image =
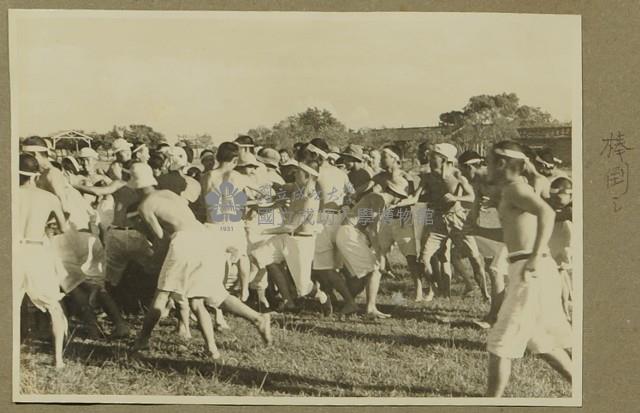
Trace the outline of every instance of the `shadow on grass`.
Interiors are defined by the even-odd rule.
[[[107,362],[115,362],[130,368],[135,361],[143,363],[143,367],[165,372],[186,375],[191,374],[195,371],[204,377],[216,377],[220,382],[259,389],[263,391],[285,393],[289,395],[333,396],[339,388],[342,397],[355,396],[361,396],[363,392],[404,392],[412,396],[451,397],[478,397],[482,394],[466,393],[454,389],[440,388],[436,389],[422,386],[402,386],[379,384],[356,384],[303,376],[284,372],[270,371],[244,366],[230,366],[211,361],[199,360],[181,360],[163,357],[146,356],[142,353],[132,354],[123,357],[123,349],[121,345],[112,345],[82,342],[74,342],[69,344],[67,359],[88,365],[97,366],[102,366]],[[44,345],[33,342],[35,351],[45,351]],[[77,394],[82,394],[79,388]]]
[[[423,348],[431,346],[440,346],[448,348],[456,348],[473,351],[485,351],[486,347],[484,343],[466,339],[434,337],[422,337],[413,335],[399,334],[390,335],[343,330],[338,330],[321,326],[316,324],[291,320],[278,319],[274,318],[272,322],[280,328],[303,333],[307,333],[321,335],[326,337],[377,342]]]

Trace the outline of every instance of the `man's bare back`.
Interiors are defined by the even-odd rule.
[[[338,209],[343,205],[345,196],[350,184],[347,174],[346,174],[338,168],[325,162],[319,169],[319,176],[317,182],[319,188],[320,202],[320,209]]]
[[[44,238],[45,234],[45,227],[51,213],[54,213],[60,224],[64,223],[64,217],[59,199],[51,193],[36,187],[20,187],[18,191],[18,216],[20,233],[23,239],[36,240],[40,240]],[[65,227],[61,225],[61,228]]]
[[[163,238],[165,230],[170,234],[180,231],[199,229],[203,228],[202,224],[197,221],[192,211],[180,196],[168,190],[158,190],[147,195],[140,204],[138,208],[141,216],[149,225],[158,238]]]
[[[202,187],[203,195],[219,189],[222,183],[227,181],[231,183],[236,190],[244,190],[248,183],[248,178],[236,171],[228,171],[226,172],[219,168],[217,168],[203,174],[201,185]]]

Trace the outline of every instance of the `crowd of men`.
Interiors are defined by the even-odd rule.
[[[113,292],[136,262],[136,277],[151,279],[156,289],[131,351],[145,350],[158,320],[173,312],[177,319],[177,333],[189,339],[191,317],[195,318],[205,340],[206,351],[213,360],[221,356],[214,340],[214,327],[228,328],[223,313],[233,313],[251,321],[266,344],[272,343],[270,312],[298,312],[304,301],[315,300],[324,315],[360,313],[355,297],[365,292],[364,318],[389,319],[376,305],[382,275],[389,272],[387,256],[394,245],[404,257],[413,281],[412,299],[425,303],[437,296],[450,297],[452,276],[461,275],[465,286],[464,295],[480,294],[491,305],[485,318],[474,322],[490,329],[487,348],[490,353],[488,395],[501,396],[510,375],[510,359],[522,357],[526,349],[542,354],[566,379],[571,380],[571,258],[572,182],[556,168],[560,162],[548,148],[536,152],[513,141],[499,142],[488,150],[486,159],[471,149],[460,153],[453,144],[421,142],[416,155],[420,170],[403,171],[404,153],[393,143],[372,151],[350,143],[343,151],[320,138],[281,149],[257,146],[249,135],[199,154],[199,166],[194,163],[194,151],[187,146],[161,144],[153,148],[120,138],[111,145],[116,158],[105,171],[98,167],[99,154],[89,146],[55,163],[48,140],[33,136],[22,141],[19,165],[17,268],[21,287],[18,306],[25,294],[36,308],[50,313],[54,339],[55,365],[63,367],[62,345],[69,326],[60,300],[68,296],[89,337],[101,337],[95,313],[104,311],[112,322],[111,338],[126,338],[132,333]]]

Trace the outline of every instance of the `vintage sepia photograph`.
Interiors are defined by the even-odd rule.
[[[581,18],[577,15],[396,12],[283,12],[64,10],[9,10],[12,169],[13,401],[18,402],[281,405],[483,405],[580,406],[582,402],[582,131]]]

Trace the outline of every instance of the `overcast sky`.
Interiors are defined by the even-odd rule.
[[[580,64],[580,22],[576,16],[418,13],[296,13],[199,12],[195,13],[12,11],[10,18],[12,121],[14,137],[35,134],[47,135],[65,129],[105,132],[114,125],[148,124],[172,140],[178,134],[210,133],[218,142],[258,126],[269,126],[312,105],[329,110],[349,128],[436,125],[440,113],[462,108],[472,95],[516,92],[522,104],[540,106],[562,121],[571,121],[576,84],[576,70]]]

